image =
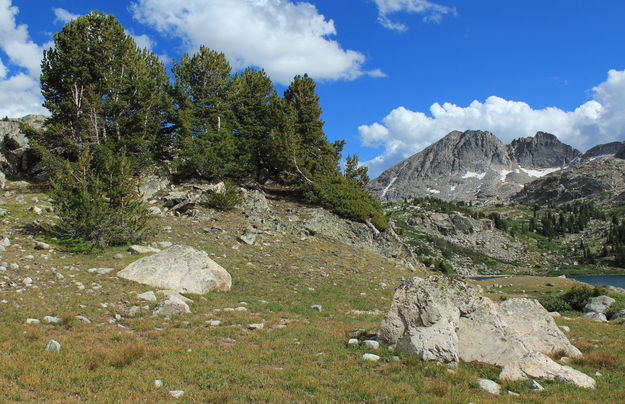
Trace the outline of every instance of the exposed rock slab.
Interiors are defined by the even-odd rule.
[[[212,291],[226,291],[230,290],[232,282],[231,276],[226,270],[209,258],[206,252],[196,250],[190,246],[177,245],[150,256],[144,257],[132,263],[117,274],[119,277],[152,286],[169,289],[181,293],[189,293],[202,294]]]
[[[584,388],[595,388],[595,380],[592,378],[568,366],[561,365],[555,362],[545,355],[538,352],[533,352],[528,354],[516,361],[504,366],[500,374],[501,380],[518,380],[530,378],[537,378],[570,383],[577,385]]]

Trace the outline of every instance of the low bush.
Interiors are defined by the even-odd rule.
[[[337,176],[321,178],[316,180],[312,190],[306,193],[307,199],[311,202],[319,205],[335,213],[340,216],[354,221],[363,222],[370,220],[373,225],[379,230],[384,231],[388,226],[388,220],[383,212],[381,203],[378,199],[367,191],[358,181],[337,175]]]
[[[67,241],[70,246],[84,251],[83,240],[99,247],[105,247],[113,245],[121,245],[142,240],[149,234],[147,207],[138,194],[136,185],[131,177],[130,161],[123,152],[115,154],[109,149],[101,148],[93,152],[86,147],[81,153],[76,163],[47,154],[44,160],[50,172],[49,193],[59,219],[50,230],[61,240]]]
[[[206,204],[211,208],[224,211],[231,210],[233,209],[242,202],[242,192],[234,183],[230,182],[225,182],[225,192],[220,193],[211,191],[208,192],[206,196]]]
[[[562,295],[549,295],[547,296],[543,296],[538,299],[541,304],[547,311],[552,312],[563,312],[572,310],[571,306],[562,298]]]
[[[603,291],[602,288],[585,286],[581,285],[582,286],[574,286],[563,294],[544,296],[538,299],[541,304],[550,312],[581,311],[591,298],[601,295]]]

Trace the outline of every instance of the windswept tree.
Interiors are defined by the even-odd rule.
[[[317,177],[336,176],[339,172],[338,162],[340,158],[340,153],[344,145],[344,141],[338,141],[333,144],[329,143],[323,130],[324,123],[321,119],[322,110],[319,104],[319,97],[316,93],[316,83],[307,75],[302,76],[296,76],[284,94],[282,118],[282,131],[274,134],[273,138],[275,143],[279,145],[276,150],[279,154],[273,157],[281,162],[283,171],[296,175],[298,182],[306,183],[312,185]]]
[[[106,145],[118,150],[126,148],[130,156],[142,156],[153,153],[153,145],[162,143],[160,137],[167,129],[165,113],[170,110],[171,99],[167,96],[169,85],[164,66],[152,52],[139,49],[114,16],[95,11],[69,22],[54,37],[54,46],[43,53],[41,82],[44,105],[51,113],[46,134],[40,141],[46,148],[75,160],[85,145]]]
[[[367,185],[370,180],[368,174],[368,167],[359,165],[359,159],[357,155],[351,156],[348,155],[346,159],[344,174],[347,178],[358,181],[363,187]]]

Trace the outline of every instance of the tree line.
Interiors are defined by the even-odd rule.
[[[326,207],[347,218],[370,223],[383,231],[387,223],[378,200],[364,189],[368,179],[366,168],[359,165],[358,156],[347,156],[344,173],[339,166],[345,141],[328,142],[323,129],[322,113],[314,80],[305,74],[296,76],[281,97],[265,72],[251,67],[234,73],[224,54],[202,46],[196,53],[186,54],[173,64],[170,74],[163,63],[153,51],[139,48],[114,16],[95,11],[67,23],[54,37],[54,46],[43,53],[41,83],[44,105],[51,113],[44,131],[32,137],[51,169],[51,187],[62,193],[64,188],[71,189],[87,198],[89,181],[105,182],[110,189],[114,177],[136,175],[161,161],[170,161],[179,177],[212,180],[230,179],[237,181],[252,179],[262,182],[270,179],[292,189],[308,200]],[[121,195],[114,197],[103,187],[103,201],[114,201],[121,206],[133,205]],[[121,194],[129,194],[128,187],[123,185]],[[91,238],[83,231],[76,235]],[[75,211],[83,200],[69,210]]]

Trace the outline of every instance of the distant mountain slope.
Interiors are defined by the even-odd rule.
[[[532,137],[518,139],[507,146],[490,132],[469,130],[464,132],[454,131],[422,151],[410,157],[384,172],[369,184],[369,190],[384,200],[397,200],[416,197],[431,196],[450,201],[470,201],[479,199],[506,200],[521,190],[526,183],[560,169],[580,157],[582,153],[562,143],[553,135],[541,132]]]
[[[586,161],[551,174],[526,185],[524,189],[512,198],[516,201],[528,204],[537,204],[541,205],[566,203],[579,200],[591,199],[601,201],[625,201],[625,160],[610,156],[590,158]]]

